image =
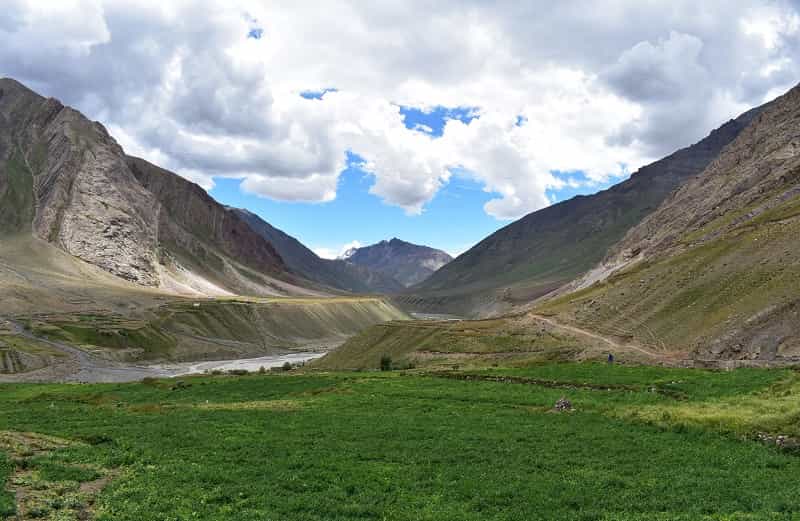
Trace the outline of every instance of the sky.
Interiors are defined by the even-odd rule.
[[[732,117],[782,93],[799,81],[800,5],[787,1],[629,1],[447,0],[290,2],[258,1],[4,0],[0,16],[0,75],[12,77],[101,121],[129,154],[141,156],[200,184],[222,203],[250,209],[326,257],[336,256],[352,245],[363,245],[394,237],[460,254],[491,232],[528,213],[580,194],[594,193],[624,179],[641,166],[696,141]]]

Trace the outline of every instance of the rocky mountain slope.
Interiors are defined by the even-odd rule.
[[[383,273],[339,259],[333,260],[321,258],[295,238],[274,227],[255,214],[243,209],[229,209],[250,225],[252,229],[272,244],[290,269],[309,280],[337,289],[355,293],[396,293],[404,289],[403,285],[392,277]]]
[[[604,258],[609,248],[623,237],[625,233],[656,208],[672,192],[685,181],[700,173],[742,130],[759,112],[760,108],[745,113],[721,126],[699,142],[640,169],[627,180],[609,189],[590,196],[579,196],[532,213],[497,231],[457,258],[410,291],[410,295],[402,299],[405,306],[411,309],[471,315],[479,315],[506,310],[513,305],[528,302],[557,288],[591,268]]]
[[[244,294],[254,295],[315,294],[314,285],[292,273],[270,243],[251,229],[249,225],[217,203],[200,188],[178,176],[139,159],[128,157],[104,127],[54,99],[41,97],[14,80],[0,78],[0,239],[29,234],[49,243],[69,254],[116,276],[143,286],[188,294],[213,295]]]
[[[349,250],[342,258],[348,262],[360,266],[382,273],[395,279],[405,286],[411,286],[423,281],[429,277],[437,270],[452,260],[451,256],[443,251],[429,247],[409,243],[396,238],[387,241],[383,241],[372,245]]]
[[[796,87],[767,106],[701,174],[689,180],[648,217],[630,231],[583,283],[584,288],[542,305],[541,310],[600,331],[630,337],[659,349],[685,351],[695,358],[800,361],[800,177],[800,87]]]
[[[388,320],[403,320],[409,316],[382,299],[371,297],[329,297],[333,290],[323,281],[308,280],[286,263],[272,243],[240,215],[215,202],[202,188],[170,172],[126,154],[103,127],[53,99],[43,98],[14,80],[0,79],[0,374],[0,378],[34,380],[82,380],[100,370],[105,376],[128,374],[130,361],[215,359],[281,353],[294,349],[330,348],[364,328]]]

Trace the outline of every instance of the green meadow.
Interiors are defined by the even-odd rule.
[[[743,369],[729,372],[567,363],[435,373],[415,371],[256,374],[245,376],[208,376],[127,384],[69,385],[2,385],[0,389],[0,480],[6,483],[0,497],[0,514],[13,517],[16,506],[11,492],[24,494],[24,518],[181,521],[196,520],[675,520],[731,520],[794,519],[800,516],[800,459],[789,445],[780,448],[769,436],[786,435],[790,443],[800,432],[800,375],[792,370]],[[555,412],[552,405],[562,396],[572,401],[572,412]]]

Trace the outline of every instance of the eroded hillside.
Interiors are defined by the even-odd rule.
[[[621,336],[629,336],[662,350],[686,350],[698,359],[739,359],[792,362],[800,358],[800,206],[800,89],[796,87],[770,105],[698,176],[688,182],[642,223],[631,230],[593,275],[614,273],[605,280],[542,305],[539,309],[555,314],[559,318]]]

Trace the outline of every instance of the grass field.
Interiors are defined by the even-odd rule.
[[[569,363],[435,373],[405,371],[201,377],[120,385],[0,385],[0,429],[13,439],[37,439],[27,432],[55,436],[40,444],[47,452],[17,448],[0,457],[0,481],[10,475],[7,488],[63,490],[69,501],[50,495],[34,508],[43,519],[73,519],[81,507],[103,520],[315,520],[398,519],[431,520],[716,519],[720,520],[793,519],[800,507],[796,478],[800,473],[800,459],[790,451],[756,440],[758,433],[799,435],[800,377],[795,371],[743,369],[727,373],[661,368]],[[104,475],[114,477],[96,497],[83,492],[85,483]],[[573,412],[553,413],[552,406],[562,395],[573,401]],[[8,494],[0,495],[0,513],[12,506]]]
[[[16,511],[13,496],[8,492],[3,489],[0,493],[0,516],[5,517],[13,515]],[[13,469],[6,455],[4,454],[0,454],[0,480],[6,481]]]

